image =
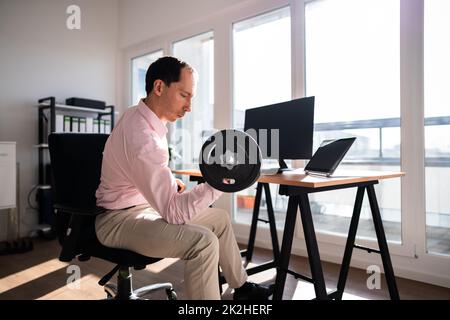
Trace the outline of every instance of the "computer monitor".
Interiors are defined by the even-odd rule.
[[[252,135],[259,144],[263,158],[270,159],[279,159],[281,168],[286,168],[284,160],[305,159],[309,159],[312,157],[313,141],[314,117],[314,96],[312,96],[255,108],[247,109],[245,113],[245,118],[244,131]],[[273,145],[269,138],[272,136],[271,129],[278,129],[279,139],[279,147],[278,154],[271,149]],[[260,129],[266,129],[268,141],[261,143],[261,133]],[[256,137],[250,132],[256,132]]]

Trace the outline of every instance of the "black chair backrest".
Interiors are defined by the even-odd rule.
[[[96,208],[96,200],[95,193],[100,181],[102,161],[104,147],[109,135],[105,134],[71,133],[53,133],[49,135],[49,145],[51,166],[53,175],[53,199],[55,208],[65,210],[69,212],[73,211],[80,212],[87,214],[95,214]]]

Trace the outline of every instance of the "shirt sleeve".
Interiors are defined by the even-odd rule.
[[[169,223],[174,224],[183,224],[191,219],[197,214],[204,210],[222,195],[221,191],[215,189],[206,183],[199,184],[189,191],[181,193],[176,192],[178,187],[175,179],[170,169],[167,165],[167,161],[168,157],[167,150],[156,145],[150,150],[148,149],[137,154],[131,161],[131,175],[130,179],[152,207]]]

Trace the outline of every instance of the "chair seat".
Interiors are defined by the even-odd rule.
[[[82,252],[83,254],[107,260],[116,264],[127,267],[144,266],[157,262],[163,258],[148,257],[129,250],[123,249],[113,248],[102,245],[97,239],[91,241],[83,248]]]
[[[60,242],[64,247],[68,240],[65,236],[71,214],[76,214],[77,217],[82,217],[82,222],[79,222],[82,226],[80,233],[82,239],[76,243],[76,247],[70,259],[74,257],[74,255],[80,255],[84,256],[86,260],[91,256],[103,259],[125,267],[145,267],[146,265],[154,263],[162,259],[160,258],[148,257],[137,253],[130,250],[114,248],[105,246],[97,239],[95,228],[95,218],[97,214],[105,211],[105,209],[100,208],[92,210],[70,209],[67,207],[58,206],[59,210],[57,215],[55,217],[55,224],[57,232],[61,235]]]

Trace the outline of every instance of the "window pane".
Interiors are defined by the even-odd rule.
[[[308,2],[305,6],[306,96],[315,96],[315,133],[314,137],[315,151],[322,140],[327,139],[356,136],[357,140],[338,169],[359,170],[400,171],[400,0],[322,0]],[[356,194],[356,189],[313,194],[310,196],[315,224],[318,230],[340,234],[347,234]],[[376,190],[388,240],[401,242],[401,203],[400,178],[380,182]],[[376,238],[366,195],[363,205],[358,231],[358,237]]]
[[[209,132],[213,129],[214,105],[214,47],[213,32],[207,32],[178,42],[173,44],[173,54],[178,58],[185,61],[197,71],[198,79],[196,94],[192,101],[192,111],[186,114],[183,119],[179,120],[172,126],[171,138],[170,140],[172,145],[175,149],[177,156],[172,163],[175,168],[183,168],[193,167],[194,163],[198,163],[198,157],[203,141],[204,132]]]
[[[243,130],[244,125],[244,117],[246,109],[289,100],[291,99],[291,29],[290,8],[286,7],[239,22],[233,24],[233,103],[234,107],[233,118],[234,128]],[[249,188],[234,195],[235,203],[234,217],[236,221],[247,223],[251,222],[253,204],[255,197],[255,188]],[[287,202],[278,194],[276,185],[272,185],[272,195],[277,224],[283,225]],[[261,219],[267,214],[264,196],[261,205]]]
[[[431,253],[450,255],[450,199],[447,194],[450,187],[450,76],[450,0],[425,0],[425,9],[424,49],[425,127],[425,163],[426,197],[426,222],[427,250]]]
[[[291,99],[291,50],[290,15],[289,6],[282,9],[233,24],[233,87],[234,109],[234,128],[243,128],[245,109],[262,106]]]
[[[132,102],[131,100],[132,105],[138,104],[139,100],[146,97],[145,84],[145,79],[147,70],[151,63],[155,61],[163,55],[163,51],[161,50],[139,57],[133,58],[131,63],[132,67],[132,81],[131,85],[132,89]]]

